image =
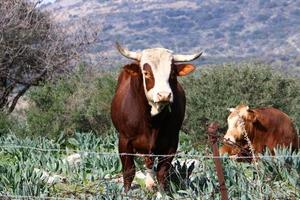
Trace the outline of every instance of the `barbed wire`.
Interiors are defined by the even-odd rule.
[[[46,197],[39,196],[41,197],[35,196],[31,196],[15,195],[1,195],[0,193],[0,199],[5,199],[3,200],[8,199],[6,200],[15,199],[46,199],[44,200],[48,199],[63,200],[74,200],[74,198],[68,198],[56,197],[44,196]]]
[[[232,157],[224,156],[202,155],[188,154],[184,153],[180,153],[168,155],[164,155],[142,154],[124,153],[112,152],[108,152],[88,151],[72,149],[50,148],[46,148],[27,146],[23,145],[7,144],[0,144],[0,152],[2,149],[2,151],[6,149],[28,149],[33,151],[50,152],[56,152],[75,153],[79,153],[85,155],[92,154],[96,155],[113,156],[127,155],[140,157],[147,156],[156,156],[167,157],[172,156],[190,158],[199,158],[208,159],[219,158],[223,159],[226,158],[230,158]],[[72,198],[68,197],[48,196],[29,196],[2,194],[0,192],[0,199],[36,199],[41,200],[45,199],[49,199],[68,200],[76,198],[76,197]],[[262,158],[285,158],[289,157],[296,158],[300,158],[300,154],[295,154],[297,155],[278,155],[274,156],[270,155],[262,155],[258,157]],[[143,199],[139,196],[136,196],[129,194],[121,193],[122,199]],[[237,158],[252,158],[252,156],[240,156],[238,157],[234,157]],[[109,195],[107,191],[102,195]],[[97,197],[93,195],[89,197]],[[184,197],[184,199],[188,199],[189,197],[188,198]],[[203,195],[208,195],[209,197],[209,194],[205,194]],[[192,195],[190,198],[192,199]]]
[[[71,200],[78,199],[78,197],[75,193],[74,197],[69,197],[49,196],[40,196],[20,195],[0,194],[0,199],[7,200],[16,199],[20,200],[21,199],[28,199],[49,200],[53,200],[51,199],[60,200]],[[113,195],[111,196],[118,195],[122,199],[126,198],[133,199],[144,199],[144,196],[140,195],[140,196],[133,194],[121,192],[122,193],[113,193],[107,191],[103,193],[98,195],[87,194],[84,198],[103,197],[106,195]],[[190,196],[180,197],[176,197],[177,200],[181,200],[185,199],[186,200],[191,199],[195,199],[195,197],[199,195],[204,196],[212,196],[211,192],[205,193],[201,193],[203,192],[199,191],[198,190],[199,194],[191,194]],[[280,197],[275,198],[279,200],[287,199],[291,198],[292,199],[296,199],[298,195],[295,193],[287,193],[283,191],[283,195]],[[243,192],[248,194],[252,194],[251,192],[242,188],[238,188]],[[162,194],[158,191],[153,195],[157,197]],[[269,194],[265,192],[262,192],[263,195],[266,195],[267,198]],[[275,193],[274,190],[273,193]]]
[[[214,159],[212,158],[230,159],[234,158],[235,159],[250,159],[254,157],[252,156],[222,156],[204,155],[188,154],[184,153],[168,154],[167,155],[163,154],[151,154],[129,153],[107,152],[88,151],[72,149],[47,148],[43,148],[27,146],[19,145],[1,145],[0,143],[0,149],[28,149],[36,151],[49,152],[62,152],[69,153],[69,152],[82,154],[85,155],[90,154],[106,156],[125,156],[146,157],[144,156],[153,157],[174,157],[172,156],[180,157],[193,158]],[[257,155],[258,158],[300,158],[300,154],[295,154],[297,155]]]
[[[53,200],[51,199],[60,200],[72,200],[77,199],[76,197],[72,198],[67,197],[49,196],[41,196],[17,195],[4,195],[0,194],[0,198],[1,200],[5,200],[18,199],[16,200],[25,199],[29,199],[48,200]],[[123,194],[119,194],[122,198],[127,197],[125,198],[136,199],[143,199],[143,197],[141,196],[134,195],[122,193]],[[106,193],[102,195],[116,195],[118,194],[108,192],[108,194],[106,191]],[[86,197],[98,197],[96,196],[86,195],[88,196]],[[99,196],[101,196],[100,194]]]

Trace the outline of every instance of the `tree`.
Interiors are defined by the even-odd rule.
[[[48,14],[38,9],[36,4],[31,3],[25,0],[1,0],[0,5],[0,93],[0,111],[12,112],[15,107],[18,100],[31,86],[35,86],[40,84],[46,80],[51,79],[53,75],[66,69],[66,67],[78,57],[78,53],[76,50],[76,46],[64,32],[62,28],[54,23]]]

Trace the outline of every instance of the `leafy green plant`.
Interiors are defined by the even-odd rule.
[[[0,195],[34,196],[39,197],[110,199],[125,199],[139,198],[157,199],[156,191],[150,192],[142,187],[138,188],[134,187],[128,194],[123,194],[121,169],[121,165],[117,151],[117,134],[114,129],[110,129],[108,133],[100,136],[90,133],[76,133],[62,143],[42,137],[30,138],[19,138],[13,135],[0,137]],[[226,184],[230,198],[235,199],[272,199],[280,197],[284,199],[295,199],[300,198],[300,179],[299,175],[300,165],[300,152],[292,152],[288,149],[276,149],[277,158],[270,158],[268,152],[258,162],[257,170],[252,163],[239,163],[228,158],[223,158],[223,166]],[[213,160],[209,157],[211,153],[193,149],[184,156],[176,157],[171,175],[170,192],[162,194],[164,199],[177,199],[181,198],[194,199],[220,199],[220,191]],[[41,171],[45,171],[52,175],[56,174],[66,178],[64,182],[53,183],[49,184],[43,177]],[[80,153],[80,163],[72,165],[64,160],[74,153]],[[192,156],[194,164],[187,167],[187,163]],[[182,149],[187,149],[188,143],[183,143]],[[137,165],[137,170],[143,169],[142,165]],[[192,136],[184,135],[185,139],[189,136],[191,141]],[[259,191],[258,182],[262,186]]]

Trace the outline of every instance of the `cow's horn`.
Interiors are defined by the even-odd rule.
[[[235,111],[235,108],[227,108],[228,111],[233,112]]]
[[[117,42],[116,43],[116,47],[121,54],[127,58],[135,60],[140,61],[141,55],[141,53],[139,52],[129,51],[128,49],[124,48]]]
[[[174,63],[175,62],[189,62],[194,60],[198,58],[202,55],[203,52],[200,52],[200,53],[189,55],[182,55],[178,54],[173,56]]]

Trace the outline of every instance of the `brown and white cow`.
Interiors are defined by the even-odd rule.
[[[118,82],[114,97],[112,101],[111,110],[111,115],[113,123],[119,133],[119,151],[123,169],[123,174],[125,193],[129,190],[135,174],[134,156],[125,154],[133,154],[138,153],[142,154],[163,155],[168,155],[165,157],[159,157],[158,160],[156,177],[158,182],[163,189],[167,184],[166,179],[168,176],[170,166],[178,145],[179,132],[184,118],[186,101],[184,91],[177,80],[177,76],[184,76],[192,72],[195,67],[191,64],[178,64],[178,62],[186,62],[194,60],[200,57],[201,53],[190,55],[174,55],[169,49],[160,48],[146,49],[140,52],[135,52],[122,48],[117,42],[117,47],[120,53],[127,58],[135,60],[135,62],[124,66],[118,78]],[[154,184],[153,173],[154,156],[145,156],[144,158],[147,169],[147,175],[146,186],[151,189]]]
[[[262,153],[265,147],[269,148],[274,155],[274,148],[279,146],[283,147],[287,147],[291,146],[293,150],[298,149],[300,144],[298,135],[292,121],[288,115],[277,109],[271,107],[265,108],[261,108],[251,109],[246,105],[240,105],[235,108],[230,108],[230,114],[227,120],[228,122],[228,129],[224,137],[224,141],[228,140],[241,146],[247,147],[248,146],[247,142],[244,137],[243,125],[254,149],[255,153]],[[225,144],[219,150],[221,155],[226,153],[230,155],[238,154],[238,149]]]

